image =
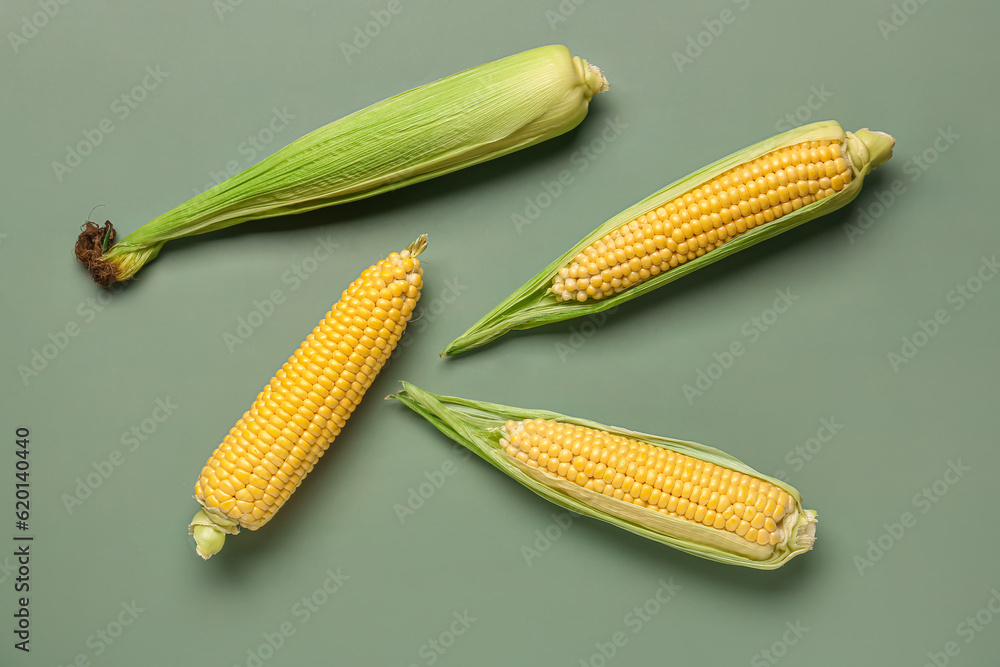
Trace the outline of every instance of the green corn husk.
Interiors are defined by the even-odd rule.
[[[479,347],[512,330],[523,330],[610,309],[750,246],[846,205],[859,194],[865,175],[891,157],[894,139],[886,134],[862,129],[855,133],[845,132],[836,121],[823,121],[804,126],[775,136],[741,150],[679,180],[616,215],[585,237],[448,345],[442,356],[458,354]],[[731,168],[756,159],[769,152],[803,142],[825,139],[846,141],[847,157],[855,172],[852,180],[843,190],[741,234],[701,256],[655,276],[620,293],[602,299],[583,302],[557,300],[550,290],[553,278],[583,249],[636,217],[665,204]]]
[[[551,44],[484,64],[391,97],[309,133],[251,167],[148,222],[117,243],[109,221],[103,228],[88,222],[77,244],[77,256],[97,283],[103,286],[130,278],[157,255],[166,241],[222,229],[245,221],[305,212],[313,209],[358,200],[438,176],[525,148],[573,129],[585,118],[591,97],[609,88],[601,70],[579,57],[572,57],[565,46]]]
[[[794,557],[811,549],[815,538],[816,511],[802,509],[800,493],[788,484],[763,474],[719,450],[696,443],[639,433],[546,411],[525,409],[432,394],[404,381],[404,390],[390,397],[397,399],[429,421],[443,433],[542,497],[570,511],[600,520],[696,556],[723,563],[765,570],[777,569]],[[796,514],[789,519],[786,541],[773,547],[774,553],[762,559],[752,546],[743,548],[730,537],[720,536],[724,532],[680,518],[672,517],[582,488],[573,483],[544,480],[545,475],[507,455],[499,443],[502,427],[508,420],[519,421],[526,419],[544,419],[591,428],[634,439],[726,467],[763,480],[786,491],[795,500]]]

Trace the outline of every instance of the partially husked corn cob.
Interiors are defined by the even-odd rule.
[[[417,257],[427,244],[425,235],[401,252],[392,254],[365,270],[343,293],[340,299],[267,385],[208,460],[195,486],[195,497],[202,506],[189,528],[196,541],[198,554],[207,559],[221,548],[226,534],[236,534],[241,526],[254,531],[268,522],[292,494],[339,433],[398,342],[420,296],[423,272]]]
[[[815,538],[816,513],[802,508],[800,494],[793,487],[755,471],[733,457],[704,445],[637,433],[552,413],[516,408],[431,394],[405,382],[403,391],[394,396],[445,433],[536,493],[570,510],[605,521],[644,536],[712,560],[762,569],[776,569],[793,557],[811,549]]]
[[[558,301],[601,299],[621,292],[650,278],[720,247],[728,240],[843,190],[853,180],[853,171],[845,157],[844,142],[824,139],[785,147],[734,168],[686,192],[667,204],[650,209],[590,244],[554,277],[552,289]]]
[[[751,553],[766,552],[785,539],[785,526],[778,523],[787,515],[794,520],[795,507],[792,497],[785,491],[758,478],[634,439],[552,420],[529,419],[505,423],[500,444],[506,454],[533,469],[528,474],[550,477],[617,500],[733,534],[750,544],[735,542],[734,548],[744,547]],[[571,487],[568,492],[586,496]]]
[[[797,128],[746,148],[681,179],[611,218],[550,264],[450,344],[443,354],[456,354],[478,347],[512,330],[524,329],[604,311],[666,284],[693,271],[847,204],[859,194],[866,174],[890,158],[894,144],[892,136],[863,129],[851,134],[831,120]]]

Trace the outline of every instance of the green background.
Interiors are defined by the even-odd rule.
[[[889,664],[921,666],[935,657],[954,665],[993,665],[1000,650],[1000,580],[996,508],[999,280],[976,282],[1000,246],[996,214],[996,2],[889,2],[596,2],[474,2],[402,2],[391,16],[386,2],[338,3],[315,0],[141,3],[6,0],[0,10],[4,169],[0,229],[2,332],[0,517],[4,665],[179,665],[315,665]],[[546,43],[562,43],[603,68],[611,83],[578,130],[519,154],[371,200],[172,243],[126,288],[107,293],[94,286],[73,259],[71,247],[82,221],[111,219],[123,235],[205,187],[232,160],[242,168],[302,134],[379,99],[476,64]],[[401,405],[382,401],[404,379],[435,392],[556,411],[720,447],[764,472],[785,474],[820,515],[817,548],[776,572],[758,572],[700,560],[588,519],[559,528],[563,513],[459,449]],[[445,345],[577,239],[623,208],[706,163],[787,128],[787,115],[888,131],[898,139],[894,158],[872,175],[854,204],[625,305],[603,324],[572,322],[510,336],[465,358],[438,359]],[[258,532],[245,531],[208,563],[197,558],[185,528],[196,507],[191,488],[203,462],[267,380],[364,267],[427,232],[422,314],[330,453],[275,521]],[[31,653],[12,649],[14,430],[31,429]],[[68,174],[52,167],[107,118],[114,129]],[[227,345],[226,335],[277,289],[282,300],[244,342]],[[572,180],[529,226],[513,222],[565,170]],[[267,126],[275,111],[295,117],[255,154],[241,144]],[[162,73],[125,117],[120,98],[141,84],[149,67]],[[376,15],[392,19],[354,54],[343,50]],[[55,14],[28,39],[11,38],[45,5]],[[786,312],[772,318],[776,289],[798,297]],[[701,372],[716,376],[702,395],[684,396]],[[124,604],[142,609],[112,642]],[[723,370],[717,359],[736,341],[746,350]],[[290,631],[276,651],[259,648],[283,626]],[[679,588],[667,604],[654,602],[662,581]],[[422,491],[430,497],[401,519],[398,509]],[[82,502],[66,504],[88,477],[96,486]],[[337,570],[348,578],[328,597],[322,585]],[[52,357],[38,374],[25,374],[36,352]],[[323,261],[310,262],[321,242],[339,244]],[[936,314],[944,313],[933,337],[918,334]],[[324,601],[305,616],[302,597]],[[314,270],[295,285],[295,266]]]

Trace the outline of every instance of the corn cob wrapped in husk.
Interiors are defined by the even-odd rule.
[[[722,451],[692,442],[644,434],[546,411],[525,409],[432,394],[405,382],[403,390],[393,396],[436,426],[442,432],[535,493],[568,510],[603,521],[702,558],[764,570],[775,569],[812,548],[815,537],[816,512],[802,508],[800,492],[783,481],[762,474]]]
[[[846,133],[836,121],[824,121],[797,128],[753,145],[716,162],[672,184],[623,211],[593,231],[511,295],[447,347],[443,354],[453,355],[481,346],[509,331],[531,328],[612,308],[743,249],[844,206],[858,195],[866,175],[891,157],[893,137],[866,129]]]
[[[102,228],[89,221],[78,239],[75,253],[97,283],[103,286],[130,278],[157,255],[166,241],[222,229],[245,221],[294,214],[369,197],[502,156],[569,131],[584,119],[592,96],[609,88],[601,71],[559,44],[533,49],[478,66],[388,98],[309,133],[256,164],[157,217],[119,241],[109,220]]]

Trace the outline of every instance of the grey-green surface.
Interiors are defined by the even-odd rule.
[[[1000,531],[991,520],[996,499],[999,280],[992,280],[1000,237],[995,214],[996,3],[895,1],[819,3],[735,2],[400,2],[331,3],[317,0],[142,3],[7,0],[0,9],[4,165],[0,233],[3,363],[0,408],[0,573],[3,665],[602,665],[607,664],[988,665],[1000,654]],[[398,91],[519,50],[557,41],[602,67],[612,84],[577,131],[514,156],[372,200],[170,244],[133,284],[108,294],[95,287],[72,258],[71,246],[82,221],[111,219],[124,234],[202,188],[232,160],[241,167],[315,127]],[[721,447],[767,473],[784,473],[820,515],[817,547],[777,572],[756,572],[702,561],[590,520],[572,522],[482,462],[465,456],[401,405],[381,401],[404,378],[432,391],[551,410]],[[461,359],[439,360],[442,347],[575,240],[621,209],[680,176],[777,131],[797,111],[802,121],[829,118],[894,134],[897,152],[849,207],[628,304],[602,324],[575,322],[511,336]],[[231,539],[221,555],[202,563],[186,533],[195,478],[208,455],[273,373],[361,268],[428,232],[422,315],[331,451],[273,523]],[[14,650],[15,428],[30,427],[31,652]],[[244,342],[226,345],[241,321],[276,290],[282,300]],[[572,180],[528,226],[515,221],[565,170]],[[88,132],[102,141],[68,173],[53,168]],[[288,124],[255,154],[241,143],[268,126],[276,109]],[[142,83],[148,68],[161,73],[133,110],[116,101]],[[342,49],[378,17],[386,24],[355,53]],[[780,289],[796,297],[784,314],[768,313]],[[50,357],[36,375],[24,373],[37,353]],[[724,352],[736,341],[746,350],[729,364]],[[93,135],[104,118],[114,130]]]

